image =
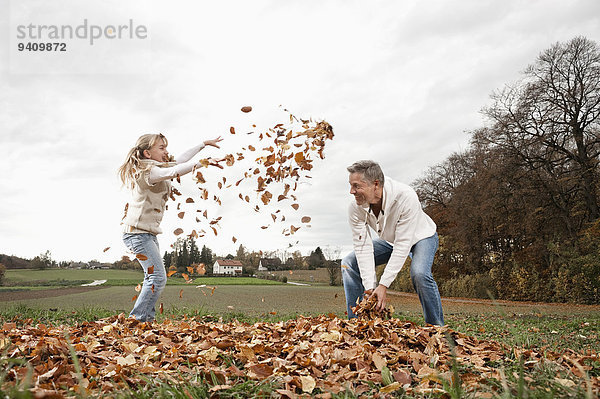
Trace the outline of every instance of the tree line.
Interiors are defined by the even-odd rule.
[[[251,276],[257,273],[261,260],[266,268],[271,271],[288,270],[305,270],[326,267],[330,275],[331,285],[340,285],[339,260],[339,249],[326,248],[327,256],[319,246],[306,257],[298,250],[291,251],[286,250],[270,251],[248,251],[241,243],[235,254],[228,254],[220,258],[204,244],[200,250],[194,237],[179,237],[171,247],[172,251],[164,251],[163,260],[166,269],[174,268],[180,273],[185,273],[189,266],[204,263],[207,275],[212,274],[212,266],[218,258],[238,260],[243,264],[243,275]],[[139,270],[139,263],[134,259],[128,256],[124,256],[118,261],[113,263],[113,268]]]
[[[428,169],[425,174],[413,183],[427,212],[437,223],[441,242],[434,270],[443,295],[493,297],[505,299],[591,303],[600,303],[600,214],[598,184],[598,164],[600,152],[600,49],[597,43],[581,36],[564,43],[557,43],[541,53],[523,73],[522,79],[492,94],[492,104],[481,111],[486,119],[485,125],[470,132],[470,143],[466,150],[452,154],[442,162]],[[405,278],[396,283],[400,286],[408,286]]]

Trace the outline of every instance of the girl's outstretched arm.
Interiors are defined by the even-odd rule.
[[[182,176],[192,171],[198,162],[190,161],[198,152],[208,145],[218,148],[220,148],[218,143],[223,140],[220,136],[215,139],[205,141],[201,144],[194,147],[188,150],[176,158],[177,165],[162,168],[158,167],[152,167],[149,173],[148,183],[153,185],[161,181],[175,178],[178,176]]]
[[[218,148],[220,148],[218,143],[223,140],[220,136],[215,139],[210,140],[206,140],[202,143],[196,146],[189,149],[183,153],[175,157],[175,162],[178,164],[186,162],[193,158],[198,152],[208,145]]]

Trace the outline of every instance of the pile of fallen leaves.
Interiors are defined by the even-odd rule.
[[[30,390],[37,395],[81,394],[90,395],[161,381],[175,384],[184,382],[193,384],[199,378],[206,378],[215,394],[249,379],[272,382],[282,397],[293,397],[303,393],[328,395],[349,389],[358,395],[378,389],[382,394],[402,389],[409,394],[439,392],[445,384],[459,378],[466,391],[475,391],[490,377],[502,382],[502,372],[493,366],[497,360],[523,356],[526,371],[551,361],[559,370],[571,371],[574,379],[584,381],[583,357],[575,353],[551,354],[505,347],[495,342],[481,341],[443,327],[423,327],[397,319],[362,319],[344,320],[334,316],[304,317],[273,323],[260,322],[252,324],[235,321],[226,323],[202,319],[166,320],[161,323],[143,323],[120,316],[72,326],[47,327],[41,324],[18,327],[16,323],[5,323],[0,331],[0,348],[4,390],[30,379]],[[588,381],[597,395],[600,387],[599,377],[591,377]],[[7,358],[23,359],[27,362],[6,362]],[[452,368],[453,360],[463,367]]]

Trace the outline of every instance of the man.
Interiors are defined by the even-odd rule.
[[[377,310],[383,310],[387,302],[387,289],[396,277],[408,255],[412,258],[410,274],[412,282],[421,303],[426,323],[436,325],[444,325],[441,301],[438,289],[431,272],[434,257],[438,247],[438,237],[435,223],[422,209],[416,192],[408,186],[384,176],[379,164],[369,160],[357,161],[347,169],[349,173],[350,193],[356,198],[349,208],[349,221],[353,237],[354,251],[345,257],[341,263],[343,281],[349,318],[356,317],[351,309],[364,294],[377,296]],[[387,263],[383,275],[377,285],[375,266]],[[379,237],[372,239],[369,227],[375,231]]]

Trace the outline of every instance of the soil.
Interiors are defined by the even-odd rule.
[[[35,299],[55,297],[92,291],[107,288],[105,287],[94,286],[92,287],[75,287],[57,288],[42,290],[34,290],[10,291],[0,292],[0,302]]]

